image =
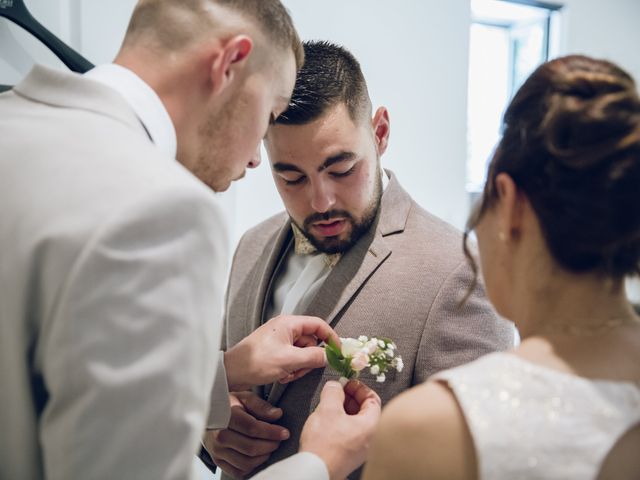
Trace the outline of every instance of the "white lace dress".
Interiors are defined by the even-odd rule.
[[[565,373],[532,363],[508,353],[492,353],[466,365],[442,372],[432,377],[449,385],[459,402],[472,435],[479,464],[479,475],[482,480],[516,479],[574,480],[596,479],[609,451],[626,432],[640,423],[640,383],[592,380]]]

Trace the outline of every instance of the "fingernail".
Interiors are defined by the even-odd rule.
[[[281,439],[284,440],[288,439],[289,437],[290,436],[288,431],[287,430],[283,430],[280,435]]]
[[[275,407],[271,408],[270,408],[268,412],[271,415],[275,415],[279,413],[280,413],[280,409]]]

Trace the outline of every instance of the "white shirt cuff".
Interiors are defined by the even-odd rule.
[[[229,392],[226,372],[224,364],[224,351],[218,351],[217,368],[211,395],[209,413],[206,426],[207,430],[222,429],[227,427],[231,416],[229,397]]]
[[[329,480],[329,472],[324,462],[315,454],[308,452],[301,452],[274,464],[251,478],[255,480]]]

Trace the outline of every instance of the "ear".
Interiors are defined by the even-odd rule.
[[[498,202],[497,206],[498,210],[499,229],[502,234],[506,235],[506,239],[513,240],[519,238],[524,220],[525,210],[529,207],[527,198],[519,189],[511,177],[505,173],[501,173],[496,176],[495,183],[498,196]]]
[[[382,155],[387,149],[390,132],[390,123],[388,111],[385,107],[379,107],[375,113],[372,120],[372,124],[377,146],[378,154]]]
[[[253,41],[249,36],[243,35],[237,35],[225,41],[219,47],[217,52],[213,57],[210,68],[210,78],[212,86],[212,93],[217,94],[223,91],[231,85],[242,69],[247,68],[247,62],[250,54],[253,49]]]

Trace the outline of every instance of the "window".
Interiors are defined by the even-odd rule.
[[[484,184],[488,161],[499,139],[502,116],[507,104],[523,82],[536,67],[553,56],[557,50],[558,13],[562,6],[544,2],[523,0],[471,0],[472,20],[470,34],[469,83],[468,92],[468,131],[467,190],[474,201]]]

